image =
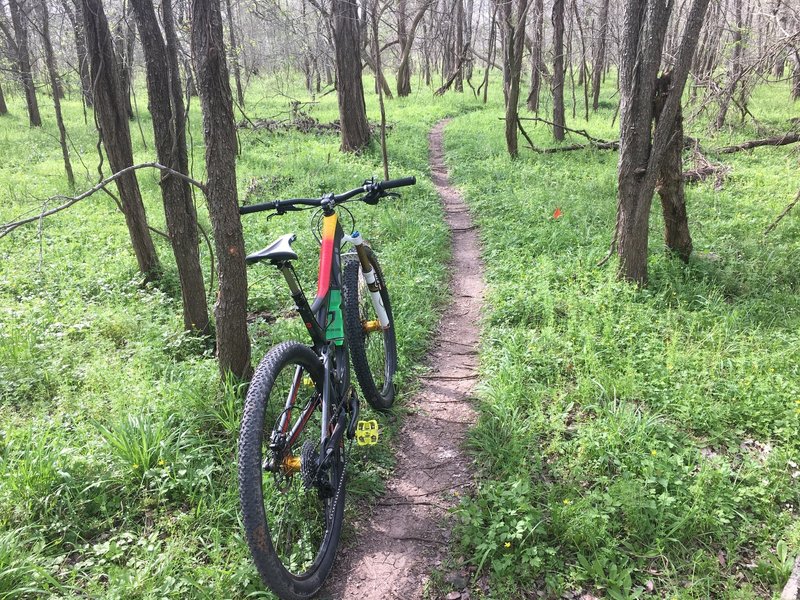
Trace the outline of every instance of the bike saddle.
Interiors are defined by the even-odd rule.
[[[253,264],[263,260],[267,260],[277,263],[297,259],[298,255],[292,250],[291,245],[296,239],[296,235],[293,232],[282,236],[265,248],[246,257],[246,264]]]

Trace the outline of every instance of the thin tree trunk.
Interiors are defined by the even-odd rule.
[[[250,363],[250,343],[247,330],[246,311],[248,294],[243,235],[239,214],[235,159],[237,154],[237,143],[228,70],[225,58],[223,31],[219,0],[192,0],[191,46],[203,116],[207,177],[206,191],[218,262],[219,288],[215,310],[218,361],[223,377],[229,372],[240,378],[247,378],[252,370]]]
[[[148,106],[152,118],[157,156],[160,163],[178,172],[188,174],[185,132],[185,115],[180,81],[174,45],[166,43],[161,33],[152,0],[130,0],[137,23],[145,58],[148,93]],[[181,284],[184,326],[187,331],[209,332],[209,319],[205,287],[199,257],[197,218],[189,183],[177,177],[165,176],[160,182],[167,226]],[[171,30],[171,38],[175,36],[172,18],[171,0],[162,0],[162,20],[165,31]]]
[[[241,109],[245,107],[245,102],[241,78],[239,62],[239,48],[236,42],[233,18],[232,6],[230,0],[225,0],[228,26],[230,48],[229,51],[230,52],[237,94],[237,100]]]
[[[417,29],[419,25],[423,22],[423,34],[426,39],[428,34],[425,33],[423,20],[426,12],[433,0],[423,0],[423,4],[419,8],[413,19],[410,27],[406,31],[405,14],[399,11],[405,11],[405,0],[400,0],[398,11],[398,38],[400,46],[400,58],[397,73],[397,92],[399,97],[404,97],[410,95],[411,91],[410,77],[411,73],[410,64],[410,58]],[[429,59],[426,48],[423,52],[425,54],[426,84],[430,86],[430,72]]]
[[[543,0],[535,0],[535,5],[534,26],[531,44],[531,74],[529,91],[527,101],[527,108],[532,112],[538,112],[539,108],[539,99],[542,75],[542,61],[543,27],[544,13]]]
[[[80,80],[82,97],[86,106],[92,106],[91,87],[91,77],[89,67],[89,60],[87,56],[85,36],[83,26],[83,20],[81,9],[80,0],[61,0],[61,3],[70,21],[74,33],[77,64],[77,70]]]
[[[734,7],[736,22],[732,40],[733,47],[727,85],[720,100],[719,109],[716,119],[715,124],[716,129],[721,129],[724,125],[728,110],[741,77],[742,63],[743,28],[742,13],[742,0],[735,0]]]
[[[672,131],[668,134],[670,139],[661,164],[655,188],[660,197],[664,221],[664,236],[667,249],[679,257],[685,262],[689,260],[692,250],[692,241],[689,228],[685,199],[682,153],[684,142],[682,113],[679,107]],[[654,102],[654,116],[657,124],[658,123],[671,82],[670,74],[663,74],[658,79],[657,91]]]
[[[0,83],[0,116],[4,115],[8,113],[8,111],[3,91],[2,86]]]
[[[361,71],[361,66],[358,6],[355,0],[333,0],[332,9],[334,36],[336,75],[341,134],[341,150],[345,152],[359,151],[369,142],[370,134],[367,120]]]
[[[92,93],[95,104],[95,117],[111,168],[114,173],[133,165],[133,156],[128,118],[122,84],[117,73],[111,33],[100,0],[82,0],[82,10],[87,40],[87,50],[90,58],[93,87]],[[122,208],[140,270],[149,281],[160,277],[160,265],[148,226],[144,207],[135,173],[132,172],[116,180]]]
[[[9,0],[9,7],[15,35],[18,71],[25,94],[30,126],[34,127],[42,124],[33,78],[28,42],[27,23],[28,16],[25,6],[25,0]]]
[[[505,133],[507,149],[512,159],[518,157],[518,108],[520,89],[520,79],[524,46],[528,0],[517,0],[515,4],[508,0],[501,0],[500,7],[504,33],[503,40],[504,65],[506,74],[505,89],[506,104],[505,119]]]
[[[492,66],[493,54],[496,50],[497,22],[496,15],[497,17],[498,7],[496,3],[492,13],[491,22],[487,52],[486,65],[482,84],[483,90],[483,104],[487,104],[488,94],[489,75]]]
[[[796,101],[796,100],[800,99],[800,50],[796,49],[794,51],[794,63],[792,81],[792,99]]]
[[[386,119],[384,102],[382,89],[379,85],[378,90],[380,113],[381,117],[380,138],[384,176],[385,181],[389,179],[388,157],[386,141]],[[378,36],[379,32],[378,5],[379,0],[374,0],[371,7],[373,42],[376,66],[376,70],[379,76],[382,77],[382,73],[380,49],[380,44]]]
[[[39,0],[39,4],[41,20],[41,33],[45,54],[45,59],[53,93],[53,101],[58,130],[59,130],[59,140],[61,148],[65,171],[68,181],[70,187],[74,187],[75,181],[73,172],[69,156],[66,134],[61,108],[60,99],[58,91],[60,87],[55,57],[50,37],[49,20],[49,14],[47,4],[47,0]]]
[[[599,99],[601,83],[601,76],[603,72],[606,58],[606,42],[608,35],[608,28],[609,0],[603,0],[599,20],[599,34],[596,43],[593,63],[592,80],[592,109],[597,112],[599,105]]]
[[[552,12],[554,56],[552,86],[553,104],[553,130],[554,140],[563,141],[565,137],[564,76],[564,46],[563,42],[564,30],[564,0],[554,0]]]
[[[455,47],[459,53],[464,46],[464,15],[463,0],[455,0],[455,24],[456,28],[455,41]],[[455,92],[463,93],[463,60],[457,59],[458,63],[454,85]]]

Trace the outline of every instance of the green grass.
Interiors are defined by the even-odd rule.
[[[504,153],[501,82],[492,79],[488,107],[466,94],[433,98],[429,88],[387,103],[391,176],[417,175],[421,182],[401,200],[370,207],[352,204],[359,228],[377,249],[388,278],[398,329],[403,389],[407,394],[443,298],[448,242],[440,206],[427,177],[427,131],[441,116],[456,116],[446,131],[447,159],[455,182],[462,188],[480,226],[488,286],[481,350],[480,419],[469,440],[480,473],[478,489],[458,508],[454,557],[464,556],[479,595],[510,599],[535,590],[584,590],[612,598],[636,597],[651,580],[659,598],[769,598],[781,586],[800,544],[797,522],[800,406],[798,269],[800,222],[793,213],[766,239],[760,233],[797,191],[797,156],[785,147],[717,157],[709,149],[755,136],[752,125],[729,127],[710,140],[704,116],[686,131],[703,139],[709,156],[734,167],[720,192],[710,182],[688,189],[688,204],[696,254],[686,266],[663,255],[658,210],[651,221],[650,286],[641,290],[615,281],[613,266],[595,267],[607,250],[614,222],[616,153],[592,151],[538,156],[523,149],[514,163]],[[0,598],[35,594],[95,598],[265,597],[240,530],[234,455],[243,389],[232,379],[220,384],[214,362],[201,341],[182,333],[174,263],[164,239],[154,238],[167,274],[161,286],[142,286],[121,215],[110,198],[101,194],[0,241]],[[336,136],[240,131],[239,191],[242,202],[350,189],[381,169],[377,146],[356,157],[340,155]],[[39,210],[45,197],[67,191],[52,116],[42,129],[29,130],[20,96],[10,97],[11,115],[0,118],[0,222]],[[250,270],[249,308],[261,316],[250,325],[255,358],[277,341],[303,335],[280,277],[264,266]],[[305,215],[266,220],[255,214],[244,220],[247,249],[254,252],[285,232],[298,232],[299,273],[307,290],[313,288],[317,252]],[[63,103],[81,190],[96,182],[96,136],[74,96]],[[351,496],[361,503],[380,491],[393,459],[385,444],[352,456]],[[289,115],[289,100],[274,89],[310,98],[272,80],[253,83],[247,93],[249,118]],[[794,111],[786,89],[757,89],[750,108],[767,125],[781,131]],[[608,80],[599,114],[569,123],[613,140],[613,80]],[[150,224],[165,229],[156,174],[139,173]],[[201,119],[195,103],[190,113],[194,177],[203,179]],[[149,115],[141,113],[143,136],[133,127],[136,160],[153,158]],[[337,118],[335,96],[331,93],[305,108],[323,123]],[[544,125],[525,124],[538,146],[553,144]],[[377,120],[377,101],[367,85],[368,112]],[[200,222],[211,230],[203,202],[197,198]],[[201,247],[202,263],[209,283],[207,248]],[[393,420],[378,416],[391,435]]]
[[[481,352],[480,419],[469,440],[480,471],[478,490],[457,510],[459,549],[476,581],[488,581],[493,597],[515,597],[541,589],[553,594],[580,589],[612,598],[640,597],[650,581],[658,598],[770,598],[784,583],[800,545],[800,528],[797,523],[800,404],[800,307],[797,262],[800,223],[794,214],[766,239],[761,232],[792,198],[798,185],[796,151],[768,148],[719,158],[734,169],[720,192],[710,182],[688,188],[688,208],[696,252],[687,266],[663,254],[661,211],[654,208],[650,237],[650,285],[642,290],[615,280],[613,263],[601,268],[595,266],[606,253],[614,226],[616,153],[593,151],[540,155],[521,150],[520,160],[510,162],[497,120],[502,108],[498,99],[482,119],[457,117],[446,130],[447,159],[455,182],[463,190],[480,229],[488,286]],[[787,88],[756,92],[750,108],[780,131],[794,111]],[[709,148],[756,136],[751,127],[730,128],[711,140],[702,119],[689,128]],[[601,137],[615,138],[609,109],[575,125]],[[546,127],[526,127],[538,146],[554,144]]]
[[[242,387],[232,381],[219,384],[216,365],[201,341],[183,333],[177,275],[168,245],[157,235],[155,240],[166,274],[160,286],[142,286],[122,217],[109,197],[100,193],[37,225],[21,228],[0,242],[0,598],[39,594],[126,599],[160,597],[256,598],[266,596],[250,558],[239,521],[235,448],[242,403]],[[398,199],[375,207],[350,205],[359,229],[376,248],[389,281],[399,331],[400,381],[408,394],[416,364],[426,346],[442,297],[449,242],[438,200],[427,178],[427,131],[438,118],[465,112],[473,102],[455,95],[430,101],[430,90],[423,91],[424,103],[414,98],[389,104],[391,176],[418,175],[421,183]],[[376,144],[359,156],[340,155],[338,136],[239,131],[241,151],[237,167],[241,202],[344,191],[383,171]],[[67,192],[53,118],[46,111],[44,128],[29,130],[21,97],[9,97],[10,115],[0,119],[0,222],[37,211],[48,196]],[[249,308],[259,315],[250,328],[254,357],[260,357],[275,341],[306,336],[281,277],[267,266],[250,269]],[[257,214],[244,219],[247,250],[256,251],[289,230],[297,232],[298,270],[306,291],[313,291],[318,253],[306,215],[268,220]],[[80,191],[96,182],[97,158],[91,113],[86,124],[76,96],[63,101],[67,129],[80,158],[72,157]],[[351,511],[378,492],[393,460],[386,444],[352,453]],[[248,90],[248,116],[254,119],[289,113],[289,99],[270,91],[275,82],[262,80]],[[138,173],[151,226],[165,230],[163,210],[155,173]],[[146,149],[136,122],[131,125],[136,161],[153,159],[150,115],[140,114]],[[201,121],[196,102],[191,111],[193,176],[203,179]],[[334,93],[306,108],[324,123],[339,118]],[[203,201],[196,198],[201,225],[211,231]],[[202,244],[201,261],[209,284],[209,255]],[[377,100],[368,92],[370,118],[377,119]],[[380,416],[390,439],[393,419]],[[144,95],[139,88],[139,107],[144,110]]]

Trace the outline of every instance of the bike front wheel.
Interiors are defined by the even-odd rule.
[[[342,446],[334,448],[325,469],[319,470],[320,441],[323,429],[329,432],[329,426],[322,426],[321,397],[324,377],[319,358],[310,348],[298,342],[286,342],[270,350],[259,364],[248,390],[240,433],[238,475],[242,518],[249,547],[262,581],[282,600],[300,600],[312,597],[321,587],[331,569],[340,537],[344,513],[345,456]]]
[[[380,325],[369,289],[363,275],[360,262],[356,256],[347,258],[344,268],[342,299],[344,315],[345,332],[355,373],[364,397],[372,407],[378,410],[387,410],[392,406],[395,395],[394,378],[397,367],[397,353],[395,327],[389,296],[384,277],[376,256],[370,248],[365,247],[370,266],[374,272],[380,288],[380,298],[389,320],[389,327],[384,329]]]

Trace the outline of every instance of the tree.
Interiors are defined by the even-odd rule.
[[[77,58],[77,69],[81,84],[81,90],[84,102],[86,106],[92,106],[91,85],[91,77],[89,69],[89,61],[87,55],[86,44],[80,0],[61,0],[61,3],[72,27],[75,41],[75,47]]]
[[[595,46],[592,69],[592,107],[594,111],[598,111],[600,89],[602,74],[605,66],[606,56],[606,42],[608,35],[608,20],[610,0],[603,0],[599,20],[599,31]]]
[[[27,22],[29,17],[26,7],[25,0],[9,0],[9,6],[15,37],[17,64],[17,69],[25,94],[30,126],[41,126],[42,123],[33,78],[32,68],[28,44]]]
[[[398,40],[400,48],[400,57],[397,70],[397,96],[402,97],[410,96],[411,90],[411,74],[410,63],[411,53],[417,29],[422,21],[427,10],[431,5],[433,0],[424,0],[413,17],[410,27],[406,28],[406,0],[399,0],[398,5]]]
[[[709,0],[693,0],[678,49],[659,119],[654,131],[650,126],[654,117],[654,103],[661,66],[665,34],[673,6],[672,0],[666,3],[659,0],[625,0],[620,63],[620,134],[618,172],[618,193],[616,239],[620,277],[641,284],[647,282],[647,254],[649,217],[655,185],[662,168],[662,162],[674,135],[682,94]]]
[[[162,35],[152,0],[131,0],[145,57],[149,110],[152,117],[157,157],[160,163],[180,173],[188,174],[188,164],[185,131],[185,108],[183,102],[176,49],[168,44]],[[160,182],[167,226],[181,284],[184,324],[186,331],[208,332],[209,320],[204,281],[199,259],[197,218],[188,181],[165,174]],[[162,0],[162,21],[165,30],[171,30],[169,37],[175,37],[171,0]]]
[[[5,97],[3,92],[2,85],[0,85],[0,116],[4,115],[8,113],[7,105],[6,104]]]
[[[558,141],[564,141],[565,135],[564,84],[565,80],[564,59],[564,0],[554,0],[552,11],[554,57],[553,62],[552,92],[553,100],[553,136]]]
[[[543,68],[542,56],[543,34],[543,21],[544,13],[543,0],[534,0],[534,22],[533,31],[531,39],[531,73],[529,91],[527,102],[528,111],[538,112],[539,106],[539,98]]]
[[[239,61],[239,48],[236,41],[231,0],[225,0],[226,12],[228,27],[231,59],[236,87],[238,105],[243,111],[245,104]]]
[[[503,43],[504,69],[504,93],[506,109],[505,114],[505,134],[508,152],[512,158],[516,158],[518,154],[517,132],[518,128],[518,109],[520,89],[520,80],[525,38],[525,26],[529,4],[529,0],[502,0],[498,5],[504,34],[502,37]]]
[[[222,22],[219,0],[192,0],[191,47],[203,117],[207,177],[206,192],[218,261],[219,289],[215,307],[217,352],[220,369],[223,375],[229,372],[240,378],[246,378],[251,373],[249,340],[246,321],[248,296],[243,234],[239,215],[235,160],[237,153],[237,142],[229,77],[225,56]]]
[[[332,17],[334,37],[336,79],[341,133],[341,150],[345,152],[359,151],[369,142],[370,132],[366,112],[361,72],[361,62],[358,6],[356,0],[332,0]]]
[[[122,92],[123,87],[117,72],[111,32],[100,0],[81,0],[93,86],[92,92],[95,108],[95,117],[111,169],[115,173],[134,164],[126,102]],[[138,183],[135,173],[131,172],[115,181],[120,197],[120,206],[126,220],[132,244],[140,270],[149,281],[160,277],[161,268],[149,230]]]
[[[41,21],[41,35],[45,52],[45,58],[52,91],[54,108],[59,134],[59,138],[65,170],[70,188],[74,187],[75,181],[70,159],[66,136],[66,131],[61,110],[59,90],[60,86],[56,61],[50,37],[49,20],[49,13],[46,0],[39,0],[39,6]]]

